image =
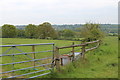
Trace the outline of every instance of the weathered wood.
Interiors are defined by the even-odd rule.
[[[87,42],[84,44],[91,44],[99,42],[101,40],[97,40],[95,41]]]
[[[52,47],[53,51],[52,59],[52,63],[51,68],[52,68],[52,72],[54,72],[54,65],[55,61],[54,63],[55,54],[54,56],[55,52],[54,54],[55,50],[54,48],[55,48],[53,43]]]
[[[85,46],[86,48],[85,44],[83,47],[82,45],[82,57],[84,60],[85,56]]]
[[[76,45],[66,46],[62,47],[58,47],[58,49],[62,49],[67,48],[76,47],[83,46],[89,44],[96,43],[100,41],[101,40],[97,40],[97,41],[86,42],[86,43]]]
[[[32,48],[32,52],[35,52],[35,46],[33,44]],[[35,53],[33,53],[33,59],[35,59]],[[33,66],[35,66],[35,60],[33,63]]]
[[[61,66],[63,66],[63,58],[61,58]]]
[[[98,42],[96,47],[93,47],[89,49],[86,49],[85,52],[87,52],[95,49],[99,47],[100,43]]]
[[[73,61],[75,61],[74,49],[74,47],[72,47],[72,49]],[[74,45],[74,42],[71,44]]]
[[[82,46],[81,50],[82,48],[81,56],[84,61],[85,57],[85,53],[88,51],[98,48],[100,43],[99,44],[100,40],[96,40],[98,41],[93,41],[80,44],[76,45],[74,45],[74,41],[71,46],[57,47],[56,47],[55,51],[56,57],[55,55],[56,59],[55,58],[56,67],[57,71],[60,71],[60,60],[61,60],[61,65],[63,65],[63,64],[62,60],[63,62],[62,58],[60,59],[59,50],[60,49],[68,48],[72,48],[72,55],[68,55],[68,57],[73,57],[73,62],[75,59],[75,53],[74,48],[77,47]],[[93,44],[94,43],[98,43],[97,46],[89,49],[85,49],[85,48],[87,45],[88,44]]]
[[[77,47],[82,46],[87,44],[77,44],[79,45],[74,45],[61,47],[58,47],[58,49],[62,49],[67,48]]]
[[[56,47],[55,52],[56,60],[55,58],[56,67],[57,71],[60,71],[60,60],[59,51],[58,47]]]

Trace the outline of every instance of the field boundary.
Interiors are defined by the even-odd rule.
[[[55,59],[56,57],[55,62],[56,68],[59,72],[60,70],[60,66],[63,66],[63,59],[66,58],[67,58],[67,64],[72,61],[73,62],[77,60],[77,58],[82,58],[84,61],[85,57],[85,53],[89,51],[93,50],[99,47],[100,43],[101,40],[95,40],[97,41],[93,41],[80,44],[74,45],[74,41],[73,44],[69,46],[57,47],[55,49]],[[67,48],[72,48],[72,52],[71,50],[72,54],[64,55],[60,54],[59,51],[61,49],[66,49]],[[78,54],[76,58],[75,53],[75,47],[79,47],[82,46],[81,50],[82,49],[80,53],[79,51],[79,56]],[[89,44],[93,44],[96,43],[98,44],[94,47],[87,49],[86,48],[87,45]]]
[[[89,51],[93,50],[99,47],[100,43],[100,40],[95,40],[97,41],[93,41],[80,44],[74,44],[74,43],[73,41],[72,45],[68,46],[58,47],[53,46],[56,44],[52,43],[48,43],[36,44],[28,44],[12,45],[0,45],[0,47],[9,47],[9,49],[2,53],[4,54],[0,55],[0,57],[9,56],[13,57],[12,58],[12,63],[0,64],[0,66],[12,65],[12,70],[10,71],[1,72],[0,74],[11,73],[12,73],[12,76],[7,78],[14,78],[27,75],[32,74],[38,73],[41,72],[48,70],[50,70],[50,72],[46,73],[44,73],[30,77],[29,76],[29,80],[31,78],[35,78],[41,76],[46,75],[51,73],[51,71],[54,71],[54,67],[56,67],[56,70],[59,71],[60,71],[61,66],[62,66],[66,63],[64,62],[66,59],[67,63],[67,64],[71,62],[73,62],[77,60],[78,58],[82,58],[84,61],[85,57],[85,53]],[[27,74],[15,75],[14,72],[17,71],[24,70],[32,68],[36,68],[34,67],[43,67],[46,69],[37,71],[26,73]],[[43,51],[35,52],[35,46],[39,46],[42,45],[52,45],[52,50]],[[14,67],[15,64],[27,63],[28,62],[32,62],[33,66],[31,67],[24,68],[15,70]],[[35,58],[35,54],[39,53],[43,53],[44,52],[52,52],[52,57],[49,57],[38,59]],[[18,56],[16,55],[24,55],[30,58],[31,60],[16,62],[14,62],[14,56]],[[72,48],[72,54],[63,55],[59,53],[60,48],[61,49],[65,49],[67,48]],[[31,46],[32,52],[27,52],[29,53],[24,52],[18,48],[17,47],[19,46]],[[43,64],[37,61],[43,60],[47,60],[45,59],[50,59],[51,61],[51,63],[47,63]],[[78,53],[76,57],[75,47],[83,47],[79,49],[81,49],[81,52]],[[93,43],[98,43],[94,45],[96,46],[88,49],[85,48],[90,44],[95,44]],[[14,51],[15,49],[21,52],[22,53],[16,53],[15,55]],[[10,50],[12,50],[12,54],[5,54],[8,53]],[[33,56],[32,57],[27,54],[33,54]],[[51,67],[46,67],[47,65],[51,65]],[[40,65],[35,65],[35,63],[39,64]]]

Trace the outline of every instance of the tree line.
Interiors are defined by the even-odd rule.
[[[28,38],[34,38],[45,39],[49,37],[53,39],[57,37],[57,34],[53,27],[52,27],[50,23],[46,22],[37,26],[33,24],[31,24],[27,25],[24,30],[18,29],[13,25],[11,25],[7,24],[3,25],[1,29],[2,29],[2,37],[5,38],[13,38],[17,37]]]
[[[46,22],[43,23],[37,26],[33,24],[30,24],[26,26],[24,30],[20,29],[18,29],[13,25],[5,24],[1,27],[2,31],[2,36],[0,37],[5,38],[16,38],[14,37],[29,38],[44,39],[67,39],[71,40],[72,39],[79,40],[79,38],[84,37],[84,41],[89,41],[98,39],[103,37],[103,33],[100,29],[100,25],[99,24],[87,23],[81,27],[80,27],[75,30],[66,29],[62,30],[55,30],[50,23]]]

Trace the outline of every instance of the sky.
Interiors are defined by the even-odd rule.
[[[120,0],[0,0],[0,25],[6,24],[19,25],[36,24],[36,25],[40,24],[44,22],[48,22],[52,24],[83,24],[87,22],[100,23],[107,24],[118,23],[118,1]]]

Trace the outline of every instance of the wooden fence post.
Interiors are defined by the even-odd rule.
[[[74,47],[72,47],[72,52],[73,60],[71,61],[75,61],[74,49]],[[74,45],[74,42],[71,44]]]
[[[85,46],[87,45],[83,45],[82,48],[82,57],[84,60],[85,56]]]
[[[59,54],[59,50],[56,46],[55,52],[56,56],[55,54],[56,58],[55,60],[56,66],[57,71],[60,71],[60,58]]]
[[[35,46],[33,44],[32,48],[32,52],[35,52]],[[35,59],[35,53],[33,53],[33,59]],[[33,61],[33,65],[35,68],[35,61]]]

